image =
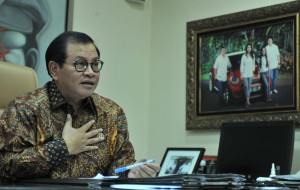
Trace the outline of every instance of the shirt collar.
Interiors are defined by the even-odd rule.
[[[53,110],[61,106],[66,106],[68,111],[72,106],[69,105],[63,95],[58,89],[53,79],[48,85],[48,92],[50,105],[50,109]],[[96,114],[96,111],[95,106],[93,102],[91,97],[85,98],[82,108],[88,107],[87,108],[92,111],[93,114]]]
[[[50,104],[51,111],[52,110],[62,105],[67,103],[65,98],[64,98],[62,94],[58,89],[53,79],[50,83],[49,81],[48,87],[48,91]]]

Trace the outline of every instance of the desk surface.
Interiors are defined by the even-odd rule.
[[[17,183],[15,184],[4,184],[0,185],[0,189],[3,190],[85,190],[98,189],[107,190],[120,189],[118,188],[105,187],[97,186],[86,186],[72,185],[52,184],[39,184],[21,183]],[[182,189],[190,189],[215,190],[227,189],[228,190],[280,190],[300,190],[300,186],[299,188],[290,188],[292,189],[281,187],[269,187],[271,186],[257,187],[250,186],[244,187],[231,187],[233,188],[220,186],[218,187],[206,187],[201,186],[197,187],[186,187],[178,188],[179,190]],[[160,190],[167,189],[171,189],[169,188],[159,188]],[[143,189],[141,188],[135,188],[138,189]]]
[[[64,185],[58,185],[50,184],[52,185],[46,184],[25,184],[22,183],[18,184],[8,184],[0,185],[0,189],[3,190],[86,190],[91,190],[91,188],[87,187],[80,186]]]
[[[12,184],[10,185],[0,185],[0,189],[3,190],[88,190],[95,189],[110,190],[114,190],[117,188],[105,187],[97,187],[99,188],[94,187],[90,187],[66,185],[58,185],[50,184],[52,185],[46,184]],[[220,190],[224,189],[229,190],[275,190],[300,190],[300,188],[292,188],[292,189],[280,187],[270,187],[264,186],[266,187],[245,187],[237,188],[217,187],[187,187],[179,188],[179,190],[184,189],[192,189],[211,190]],[[162,190],[165,188],[160,188],[158,189]]]
[[[205,190],[218,189],[232,189],[236,190],[240,189],[245,190],[263,190],[267,189],[278,190],[282,190],[289,189],[283,185],[275,182],[253,183],[240,182],[232,181],[229,183],[219,180],[215,180],[215,183],[207,183],[209,182],[204,180],[198,181],[193,181],[188,179],[195,179],[193,178],[188,178],[193,175],[184,176],[178,175],[178,176],[166,178],[162,177],[154,178],[120,178],[104,180],[86,179],[66,179],[62,180],[40,179],[24,180],[14,183],[0,184],[0,190],[10,190],[14,189],[19,190],[69,190],[80,190],[101,189],[108,190],[117,189],[121,188],[112,188],[111,185],[120,185],[124,184],[133,187],[128,189],[146,189],[144,187],[148,185],[154,185],[160,189],[171,189],[165,187],[172,185],[178,189],[201,189]],[[300,190],[300,186],[297,188],[292,188],[295,189]]]

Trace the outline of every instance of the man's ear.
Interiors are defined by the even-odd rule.
[[[48,64],[48,67],[51,75],[54,80],[57,80],[58,74],[58,72],[60,68],[58,63],[54,61],[50,61]]]

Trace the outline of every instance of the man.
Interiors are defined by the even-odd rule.
[[[280,55],[279,50],[277,45],[273,43],[273,39],[272,36],[269,36],[267,40],[268,45],[266,47],[266,52],[270,69],[270,76],[272,80],[272,85],[270,88],[270,94],[274,93],[277,94],[278,92],[278,90],[276,89],[278,73],[278,69],[280,68]]]
[[[225,86],[226,88],[227,76],[227,72],[230,67],[231,69],[231,63],[227,55],[225,55],[226,53],[226,48],[223,46],[222,45],[220,54],[216,59],[213,67],[214,69],[214,79],[217,80],[217,85],[220,98],[221,104],[224,103],[223,100],[223,90]]]
[[[0,174],[1,180],[13,180],[25,178],[48,177],[55,179],[74,179],[82,177],[93,177],[100,173],[104,175],[119,175],[114,173],[113,169],[135,163],[134,151],[129,139],[126,118],[122,108],[112,101],[94,93],[98,83],[103,63],[100,59],[100,52],[92,39],[84,33],[70,31],[63,33],[53,40],[47,49],[46,54],[47,71],[53,80],[45,84],[45,86],[22,96],[12,101],[1,117],[0,124]],[[123,177],[144,177],[155,176],[160,167],[156,164],[150,163],[120,174]]]

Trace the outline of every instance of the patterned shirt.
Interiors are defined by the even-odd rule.
[[[135,159],[133,147],[129,140],[126,117],[121,107],[112,101],[94,93],[91,97],[86,98],[84,104],[76,114],[71,105],[67,103],[65,99],[58,90],[54,82],[55,81],[51,81],[41,88],[17,98],[8,105],[1,118],[0,123],[0,181],[24,178],[45,177],[49,177],[53,179],[75,179],[81,177],[93,177],[100,173],[103,175],[115,175],[114,170],[115,168],[134,163]],[[68,112],[72,117],[72,126],[77,129],[91,120],[96,120],[90,129],[102,128],[106,139],[97,144],[99,148],[96,150],[84,152],[76,155],[69,155],[65,142],[62,138],[62,133]],[[120,175],[125,178],[128,173],[124,173]]]

